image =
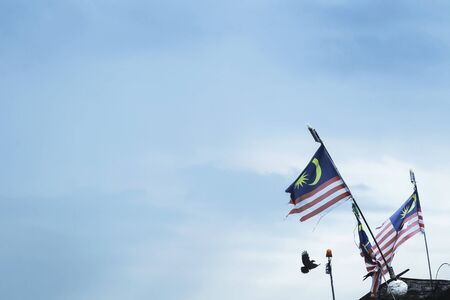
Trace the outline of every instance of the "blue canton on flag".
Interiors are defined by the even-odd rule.
[[[364,258],[366,269],[368,273],[364,278],[365,279],[370,276],[372,276],[371,294],[375,295],[377,294],[379,286],[381,282],[381,277],[380,266],[379,262],[376,261],[375,256],[372,249],[372,246],[366,233],[363,228],[363,226],[357,216],[358,228],[358,233],[360,242],[359,247],[361,256]]]
[[[321,145],[307,166],[297,178],[285,191],[290,194],[291,199],[289,203],[295,206],[288,215],[300,213],[302,215],[300,219],[301,222],[305,221],[318,214],[323,214],[330,210],[341,202],[349,199],[351,195],[349,190],[338,173],[330,159],[325,147]]]
[[[375,259],[372,254],[372,246],[366,233],[363,228],[363,227],[361,223],[358,218],[357,223],[358,221],[358,233],[360,242],[359,247],[361,252],[361,256],[364,257],[366,263],[366,267],[368,272],[372,272],[374,268],[376,265]]]

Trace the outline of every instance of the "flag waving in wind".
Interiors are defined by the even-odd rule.
[[[366,233],[361,223],[359,218],[359,214],[356,208],[353,203],[353,211],[357,220],[357,226],[359,239],[359,243],[360,255],[364,258],[365,264],[366,269],[368,273],[364,277],[364,281],[368,276],[372,277],[371,294],[373,295],[377,295],[378,291],[381,281],[381,269],[380,262],[376,261],[372,246]]]
[[[349,199],[351,195],[349,190],[335,168],[324,146],[325,145],[321,145],[305,169],[298,177],[285,191],[290,194],[291,199],[289,203],[295,206],[287,215],[296,214],[301,214],[300,222],[303,222],[318,214],[323,214],[330,210],[341,202]]]
[[[360,250],[360,254],[364,259],[366,267],[366,269],[368,273],[365,277],[364,279],[368,277],[373,275],[377,268],[377,263],[373,254],[372,247],[368,237],[359,219],[357,220],[358,224],[358,234],[360,242],[359,246]]]
[[[387,220],[380,226],[377,235],[376,233],[376,238],[379,244],[388,264],[390,265],[399,246],[415,235],[420,232],[424,232],[424,226],[419,197],[417,191],[414,191],[410,198]],[[383,269],[383,273],[387,273],[388,271],[386,266],[377,248],[378,247],[372,247],[377,259],[381,264]]]

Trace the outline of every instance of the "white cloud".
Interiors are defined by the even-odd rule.
[[[262,228],[251,228],[225,225],[222,231],[216,233],[217,243],[224,246],[215,250],[208,264],[199,266],[201,282],[196,290],[188,299],[265,299],[282,298],[286,299],[311,298],[325,299],[329,297],[328,278],[324,273],[323,265],[309,275],[302,275],[299,270],[300,251],[306,249],[315,258],[324,263],[323,253],[329,246],[335,250],[334,266],[336,291],[339,298],[352,299],[361,296],[369,290],[370,280],[361,282],[364,271],[363,262],[355,246],[353,232],[355,221],[347,204],[326,216],[313,233],[314,222],[298,224],[295,217],[281,223],[265,223]],[[371,145],[359,151],[357,146],[346,143],[344,147],[333,148],[339,157],[338,165],[342,174],[352,189],[373,229],[390,216],[412,192],[412,186],[409,180],[409,169],[414,168],[418,180],[430,250],[433,273],[442,262],[448,261],[450,246],[446,238],[449,226],[450,201],[446,201],[447,184],[450,180],[450,172],[443,166],[429,166],[420,159],[416,161],[404,160],[392,153],[367,152]],[[261,176],[276,174],[290,180],[303,168],[315,151],[314,147],[281,139],[268,139],[248,141],[232,148],[202,149],[196,163],[206,163],[222,169],[254,173]],[[417,235],[401,247],[394,260],[394,267],[397,273],[410,268],[407,277],[427,278],[428,272],[422,235]],[[363,153],[365,157],[354,153]],[[346,152],[351,147],[352,153]]]
[[[316,231],[311,231],[312,224],[298,224],[296,220],[267,224],[259,228],[250,226],[244,227],[234,226],[215,233],[214,244],[221,246],[207,251],[209,258],[194,271],[198,278],[197,289],[187,298],[194,300],[219,299],[272,299],[276,298],[291,299],[326,299],[330,297],[329,278],[324,272],[325,258],[325,250],[331,247],[334,251],[333,265],[336,293],[340,299],[355,299],[367,292],[370,287],[370,279],[363,282],[362,277],[365,273],[364,263],[354,243],[353,230],[356,224],[350,213],[337,213],[323,221]],[[428,272],[422,236],[418,235],[402,246],[394,260],[394,268],[397,273],[408,268],[412,270],[406,276],[420,278],[427,278]],[[438,265],[448,259],[448,241],[436,237],[445,235],[446,229],[442,227],[433,228],[433,234],[428,235],[434,272]],[[299,271],[301,250],[308,250],[312,258],[322,264],[306,276]]]
[[[447,165],[437,164],[428,165],[428,161],[420,156],[415,161],[399,158],[398,153],[379,152],[373,144],[366,144],[359,145],[356,143],[347,142],[336,145],[331,152],[342,175],[352,190],[355,197],[364,201],[370,201],[368,207],[386,207],[391,209],[398,206],[409,197],[412,192],[412,186],[409,180],[409,170],[413,169],[415,171],[424,210],[450,211],[450,201],[446,201],[447,185],[450,180],[450,170]],[[311,143],[294,142],[289,139],[279,138],[266,138],[254,141],[246,141],[236,146],[204,149],[198,152],[198,156],[205,163],[211,164],[220,169],[229,169],[237,171],[250,172],[260,175],[278,175],[286,178],[287,182],[294,179],[305,166],[317,148]]]

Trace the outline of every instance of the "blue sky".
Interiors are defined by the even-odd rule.
[[[214,1],[83,1],[0,1],[0,215],[0,238],[0,289],[7,299],[193,299],[255,299],[329,297],[328,282],[322,269],[303,277],[299,271],[300,250],[306,249],[322,263],[326,247],[335,249],[336,292],[342,299],[354,299],[369,290],[369,283],[360,281],[365,272],[352,236],[355,224],[347,203],[336,209],[313,231],[314,222],[299,224],[294,217],[284,221],[289,196],[283,192],[308,161],[317,148],[306,129],[308,121],[317,128],[374,228],[392,214],[411,193],[408,170],[414,168],[418,179],[434,268],[449,259],[450,244],[441,237],[448,235],[450,206],[446,188],[449,178],[450,55],[449,4],[443,1],[424,3],[417,1]],[[403,246],[394,261],[396,269],[411,268],[410,276],[427,277],[422,238],[418,236]],[[442,277],[450,279],[450,270],[442,270]]]

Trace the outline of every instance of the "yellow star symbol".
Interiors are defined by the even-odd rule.
[[[308,180],[307,175],[308,177],[307,173],[303,173],[295,183],[294,187],[295,189],[299,189],[299,187],[303,187],[303,184],[306,184],[307,180]]]

